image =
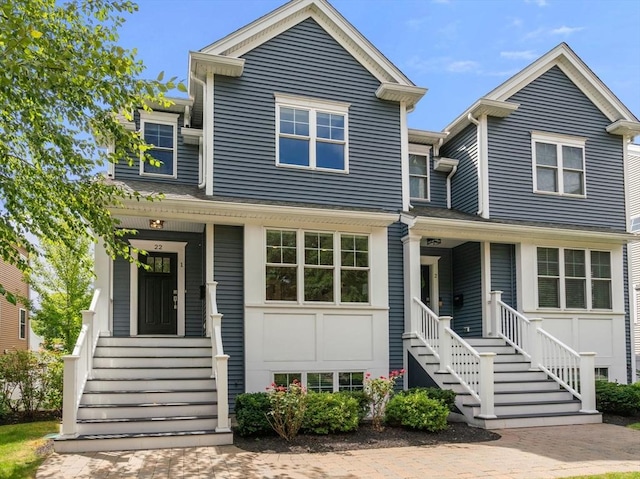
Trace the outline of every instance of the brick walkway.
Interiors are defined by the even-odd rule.
[[[578,475],[628,471],[640,471],[640,432],[606,424],[518,429],[496,431],[503,436],[497,441],[482,443],[366,450],[337,453],[309,454],[261,454],[244,452],[232,446],[77,454],[55,454],[48,458],[38,471],[36,479],[71,478],[103,479],[122,478],[158,479],[163,478],[251,479],[256,478],[282,479],[361,478],[371,479],[412,478],[418,479],[481,478],[515,479],[556,478]]]

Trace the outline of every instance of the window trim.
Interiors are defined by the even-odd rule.
[[[408,151],[409,156],[414,155],[426,157],[426,176],[420,175],[412,175],[410,171],[410,165],[409,168],[409,196],[411,200],[426,202],[431,202],[431,190],[430,186],[431,174],[431,166],[430,147],[427,145],[414,144],[410,143]],[[426,195],[424,198],[411,196],[411,178],[412,176],[426,178]]]
[[[308,388],[308,374],[317,374],[328,373],[332,374],[333,388],[332,392],[340,392],[339,375],[343,373],[356,374],[362,374],[363,378],[363,385],[361,389],[351,389],[351,391],[364,390],[364,380],[368,371],[366,369],[362,370],[354,369],[341,369],[337,370],[333,369],[323,369],[321,370],[301,370],[296,371],[288,370],[274,370],[270,371],[271,381],[272,384],[276,384],[275,379],[275,375],[280,374],[285,374],[293,376],[300,374],[300,381],[304,388],[308,390],[314,390]]]
[[[141,154],[139,169],[140,176],[145,176],[161,178],[177,178],[178,154],[178,123],[179,113],[160,112],[150,112],[143,110],[139,110],[140,118],[140,133],[143,140],[144,138],[144,129],[146,123],[160,124],[172,126],[173,130],[173,174],[155,173],[144,171],[144,162]],[[160,148],[161,150],[165,151],[169,150],[166,148]]]
[[[535,131],[531,131],[531,153],[532,163],[533,193],[537,194],[578,198],[587,198],[586,165],[586,144],[587,138],[567,135]],[[542,143],[553,144],[556,146],[557,158],[557,166],[555,167],[557,174],[557,191],[547,191],[538,189],[537,180],[537,174],[538,166],[536,154],[536,143]],[[564,168],[562,150],[563,146],[582,148],[582,170],[578,170],[573,168]],[[563,173],[566,171],[582,171],[582,182],[583,194],[564,193],[564,177]],[[542,165],[541,168],[555,168]]]
[[[18,328],[18,338],[21,340],[26,340],[27,332],[27,313],[25,309],[21,308],[19,309]],[[23,319],[24,321],[24,335],[23,332]]]
[[[614,281],[613,272],[613,262],[614,256],[613,251],[609,250],[594,248],[587,248],[565,247],[539,244],[535,246],[535,304],[537,309],[543,311],[570,311],[583,312],[587,311],[600,312],[610,312],[614,310],[614,304],[615,300],[613,286]],[[540,278],[538,267],[537,254],[539,248],[557,249],[559,265],[558,287],[559,307],[539,306],[539,289],[538,278]],[[585,257],[585,299],[586,304],[585,308],[568,308],[566,305],[566,278],[573,279],[565,274],[565,250],[577,250],[584,251]],[[609,253],[611,276],[610,278],[595,278],[604,281],[609,281],[610,287],[610,294],[611,308],[593,308],[593,292],[592,283],[594,278],[591,272],[591,256],[592,252],[600,252]],[[541,276],[546,278],[550,276]]]
[[[350,105],[349,103],[311,98],[301,96],[278,93],[274,93],[275,103],[275,163],[276,167],[321,171],[325,172],[345,174],[349,174],[349,118],[348,113]],[[282,107],[286,108],[303,109],[309,111],[309,165],[294,165],[280,162],[280,155],[279,140],[281,136],[280,129],[280,111]],[[317,112],[341,115],[344,116],[344,141],[322,139],[321,142],[344,145],[344,169],[316,167],[317,119]],[[282,133],[282,136],[288,138],[302,138],[301,136]]]

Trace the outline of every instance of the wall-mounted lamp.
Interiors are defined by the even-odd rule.
[[[435,238],[427,238],[425,242],[425,243],[427,246],[431,246],[440,245],[442,241],[441,239]]]
[[[164,225],[164,220],[158,219],[150,219],[149,222],[149,226],[151,229],[155,229],[159,230],[163,229]]]

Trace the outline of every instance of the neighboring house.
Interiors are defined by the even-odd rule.
[[[0,295],[0,354],[5,354],[11,351],[29,349],[29,333],[30,329],[29,314],[27,307],[19,302],[15,305],[9,302],[4,295]],[[7,291],[24,298],[29,298],[29,285],[25,282],[23,273],[15,266],[4,262],[0,260],[0,283]]]
[[[640,233],[640,144],[629,144],[628,153],[629,197],[629,201],[628,212],[630,220],[630,230],[635,233]],[[636,359],[636,370],[640,368],[640,324],[638,323],[640,316],[640,243],[635,242],[629,245],[629,250],[631,273],[631,283],[632,285],[630,293],[632,300],[633,323],[632,325],[635,333],[634,344],[634,348]]]
[[[141,193],[164,192],[162,202],[129,202],[113,211],[125,227],[140,230],[128,240],[147,269],[96,252],[97,294],[85,319],[86,340],[66,362],[63,436],[55,443],[58,451],[120,449],[229,443],[229,415],[237,394],[299,379],[312,391],[361,390],[365,374],[386,375],[390,369],[408,369],[402,387],[433,384],[458,391],[457,405],[469,423],[488,428],[600,422],[595,406],[594,375],[626,383],[631,377],[631,341],[626,263],[627,225],[625,207],[625,141],[640,130],[640,123],[565,43],[560,45],[471,106],[441,133],[410,129],[406,119],[427,90],[414,84],[324,0],[295,0],[189,56],[189,96],[165,111],[137,111],[128,127],[141,132],[163,167],[115,165],[109,179]]]

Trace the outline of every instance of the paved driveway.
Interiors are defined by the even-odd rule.
[[[48,458],[38,471],[37,479],[70,478],[138,478],[142,479],[175,478],[241,479],[266,478],[291,479],[295,478],[374,479],[391,478],[440,479],[487,478],[514,479],[557,478],[578,475],[625,471],[640,471],[640,432],[606,424],[548,427],[496,431],[503,436],[497,441],[483,443],[380,449],[335,453],[311,454],[261,454],[244,452],[232,446],[77,454],[55,454]]]

